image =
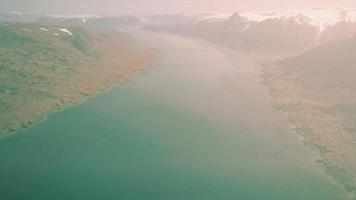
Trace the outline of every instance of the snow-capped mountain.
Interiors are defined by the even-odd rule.
[[[318,45],[327,42],[352,36],[356,33],[356,9],[304,9],[302,10],[274,11],[261,11],[241,12],[212,15],[206,15],[201,17],[193,16],[190,18],[195,21],[189,24],[167,23],[163,25],[150,27],[151,29],[165,31],[177,32],[220,42],[232,47],[251,50],[286,51],[301,51]]]
[[[333,26],[339,22],[345,21],[348,22],[356,22],[356,9],[301,9],[299,10],[277,11],[266,11],[238,12],[239,16],[246,18],[247,21],[254,22],[262,22],[266,20],[276,20],[274,19],[282,20],[286,20],[291,19],[301,24],[304,23],[308,23],[316,28],[320,29],[320,32],[324,31],[328,27]],[[200,20],[221,21],[226,20],[235,13],[229,13],[227,14],[211,15],[200,19]]]

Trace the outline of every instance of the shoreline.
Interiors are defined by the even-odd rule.
[[[260,68],[261,74],[261,78],[263,85],[265,85],[269,92],[271,97],[271,105],[277,110],[285,114],[290,126],[290,130],[299,136],[301,145],[310,152],[315,166],[322,170],[323,174],[329,176],[332,180],[338,184],[340,184],[350,197],[351,199],[355,198],[356,192],[352,176],[347,175],[352,173],[352,169],[346,168],[347,164],[338,156],[342,154],[343,150],[334,145],[342,145],[342,138],[337,138],[337,136],[340,132],[344,132],[343,135],[347,134],[345,131],[338,131],[337,127],[341,127],[342,120],[334,118],[323,111],[329,107],[312,101],[298,93],[298,92],[294,85],[285,81],[283,76],[277,67],[272,64],[261,64]],[[334,154],[336,155],[329,155],[329,153]],[[347,147],[343,147],[346,151]]]
[[[34,23],[30,24],[14,24],[3,28],[2,37],[12,37],[9,43],[0,46],[1,59],[3,63],[2,72],[0,79],[1,84],[0,93],[0,138],[6,137],[29,127],[35,126],[45,120],[51,113],[58,112],[82,103],[91,98],[109,90],[114,87],[123,83],[151,66],[158,55],[157,49],[142,45],[133,37],[129,34],[111,29],[101,29],[74,27],[66,27],[72,34],[63,33],[56,35],[51,33],[58,31],[58,26],[49,26]],[[42,31],[43,27],[51,31]],[[24,33],[23,28],[29,30]],[[19,45],[16,41],[22,41]]]
[[[9,137],[19,134],[21,133],[19,132],[26,130],[26,129],[34,127],[44,122],[45,121],[53,114],[64,111],[71,108],[82,104],[85,103],[91,99],[101,95],[112,90],[112,89],[116,87],[120,87],[121,85],[125,84],[133,79],[137,76],[142,75],[149,72],[154,64],[155,61],[157,56],[157,51],[154,51],[156,55],[152,58],[151,63],[149,63],[143,68],[139,70],[134,74],[128,77],[124,78],[116,83],[110,86],[96,92],[92,94],[87,95],[83,95],[81,94],[82,97],[79,101],[71,103],[70,104],[57,107],[50,111],[44,116],[40,119],[35,119],[26,123],[21,125],[23,127],[16,128],[9,130],[0,131],[0,140]]]

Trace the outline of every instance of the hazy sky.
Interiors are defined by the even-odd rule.
[[[356,7],[356,0],[0,0],[0,11],[19,11],[43,13],[64,14],[91,14],[114,13],[120,13],[124,12],[129,13],[174,13],[183,12],[187,13],[208,12],[231,12],[241,10],[260,10],[283,9],[315,7]]]

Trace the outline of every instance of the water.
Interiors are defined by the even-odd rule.
[[[52,114],[49,119],[37,126],[25,130],[13,136],[0,140],[0,198],[4,200],[50,200],[76,199],[171,200],[188,200],[192,199],[217,200],[231,199],[248,200],[339,200],[346,199],[342,189],[321,173],[310,163],[310,155],[300,146],[297,136],[290,132],[285,117],[270,106],[270,97],[258,78],[255,63],[258,58],[253,55],[228,50],[200,41],[161,34],[137,33],[150,45],[157,46],[161,52],[161,57],[149,73],[140,75],[129,82],[91,100],[83,104],[59,113]]]

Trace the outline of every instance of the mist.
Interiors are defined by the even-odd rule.
[[[319,0],[309,1],[303,0],[299,1],[291,0],[271,0],[267,1],[251,0],[169,0],[93,0],[13,0],[0,0],[0,11],[12,11],[38,13],[65,14],[103,14],[126,13],[142,14],[159,13],[190,13],[213,12],[231,12],[243,10],[270,10],[291,9],[308,8],[312,7],[325,8],[356,7],[356,1],[352,0]]]

